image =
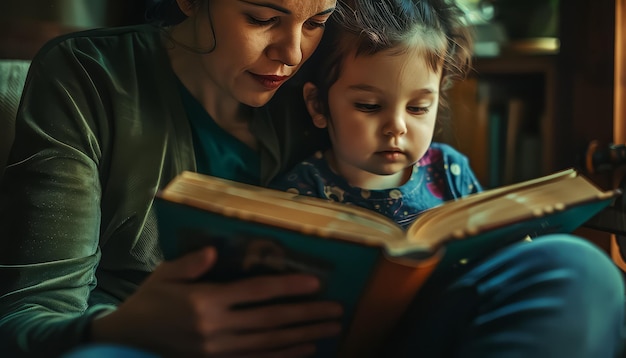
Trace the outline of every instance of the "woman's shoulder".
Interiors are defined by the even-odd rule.
[[[100,92],[112,91],[116,93],[125,93],[140,87],[144,89],[151,88],[156,93],[156,88],[173,87],[166,78],[173,78],[168,56],[162,41],[162,32],[155,25],[145,24],[125,27],[103,28],[86,30],[67,34],[51,39],[40,49],[31,62],[29,77],[57,83],[73,88],[97,87]]]
[[[41,48],[40,52],[45,52],[49,49],[62,44],[68,44],[95,43],[99,42],[104,43],[113,44],[126,37],[135,38],[141,38],[148,39],[158,37],[160,31],[157,26],[150,24],[142,24],[138,25],[118,27],[108,27],[88,29],[64,34],[51,39]]]
[[[92,29],[74,32],[55,37],[42,46],[33,59],[33,63],[52,61],[58,62],[63,60],[70,61],[79,61],[84,60],[100,62],[111,61],[112,58],[142,55],[149,56],[162,48],[159,29],[153,25],[145,24],[130,26]]]

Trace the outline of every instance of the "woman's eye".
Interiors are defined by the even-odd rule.
[[[248,16],[248,20],[251,24],[256,25],[262,26],[266,26],[274,24],[277,20],[277,17],[273,17],[268,19],[260,19],[253,16]]]
[[[326,22],[324,21],[320,21],[310,20],[306,22],[308,28],[313,29],[325,28],[326,24]]]
[[[372,112],[378,110],[380,107],[381,106],[377,104],[359,103],[355,103],[354,105],[356,109],[357,109],[364,112]]]

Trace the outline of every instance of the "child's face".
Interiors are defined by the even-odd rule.
[[[435,72],[429,67],[420,53],[412,50],[398,55],[385,50],[372,56],[348,56],[343,64],[340,77],[329,89],[329,110],[331,118],[327,121],[333,146],[334,160],[333,167],[353,185],[372,189],[398,186],[406,181],[408,169],[424,155],[431,142],[433,136],[438,105],[441,71]]]

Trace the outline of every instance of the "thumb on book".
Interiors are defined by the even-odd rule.
[[[217,261],[217,252],[215,248],[211,247],[205,247],[189,253],[177,259],[163,262],[160,268],[154,272],[153,277],[154,275],[163,280],[185,280],[194,281],[211,269]]]

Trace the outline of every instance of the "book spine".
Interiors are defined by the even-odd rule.
[[[417,292],[425,282],[441,259],[438,254],[422,262],[416,267],[407,266],[391,261],[382,255],[359,303],[356,308],[353,320],[348,330],[348,334],[342,344],[339,353],[339,357],[359,357],[363,358],[384,356],[382,349],[384,342],[413,300]]]

